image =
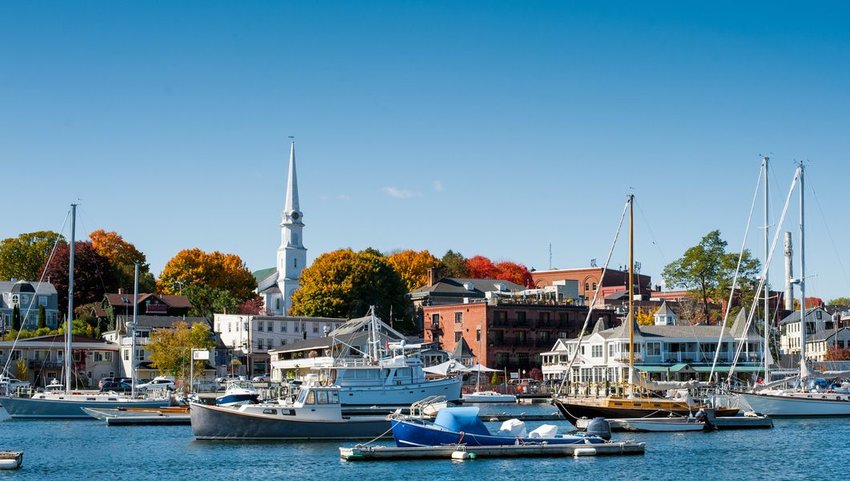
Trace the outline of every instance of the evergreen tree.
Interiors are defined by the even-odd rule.
[[[37,323],[37,329],[41,329],[46,327],[46,315],[45,308],[43,305],[39,305]]]
[[[21,315],[19,305],[14,305],[12,313],[12,329],[18,332],[21,328]]]

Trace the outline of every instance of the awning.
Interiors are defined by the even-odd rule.
[[[689,365],[685,363],[679,363],[673,365],[669,368],[671,372],[678,372],[691,369]]]
[[[645,372],[652,373],[665,373],[669,372],[669,368],[665,366],[653,366],[635,366],[635,369]]]

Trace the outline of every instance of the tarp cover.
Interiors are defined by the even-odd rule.
[[[449,407],[439,411],[434,422],[437,425],[455,432],[463,432],[480,435],[489,435],[490,433],[478,416],[479,412],[479,407]]]

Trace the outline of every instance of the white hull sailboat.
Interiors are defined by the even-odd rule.
[[[68,418],[91,419],[82,409],[83,407],[104,408],[139,407],[150,408],[167,406],[171,402],[167,399],[151,400],[132,397],[111,392],[104,393],[94,392],[90,393],[70,391],[73,354],[72,347],[72,332],[74,279],[75,227],[76,204],[71,204],[71,227],[69,269],[68,312],[65,345],[65,391],[38,392],[31,397],[6,397],[2,399],[2,406],[13,419],[47,419]]]
[[[846,394],[808,391],[800,389],[778,390],[774,389],[764,390],[738,394],[758,413],[770,416],[850,416],[850,395]],[[805,283],[806,274],[805,267],[805,240],[804,167],[801,161],[797,169],[795,180],[799,180],[800,252],[800,277],[796,282],[800,287],[800,373],[799,378],[801,386],[810,375],[806,362],[806,323],[807,315],[805,303],[806,296]]]

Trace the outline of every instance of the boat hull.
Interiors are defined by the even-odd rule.
[[[476,392],[468,394],[463,394],[462,401],[466,403],[514,403],[518,400],[515,395],[490,392]]]
[[[196,404],[191,405],[190,413],[192,432],[196,439],[205,440],[319,440],[342,439],[372,439],[389,433],[389,421],[383,416],[354,416],[337,420],[305,419],[299,417],[297,410],[282,409],[271,404],[267,409],[275,414],[248,414],[239,412],[234,408]]]
[[[514,436],[506,436],[475,434],[448,430],[424,421],[415,422],[396,419],[392,419],[392,433],[398,447],[455,445],[462,444],[468,446],[499,446],[521,444],[595,444],[604,442],[601,438],[580,436],[565,436],[546,438],[518,438]]]
[[[3,398],[2,405],[10,416],[15,419],[94,419],[82,410],[83,407],[96,408],[120,408],[124,407],[155,408],[169,406],[169,400],[75,400],[20,398]]]
[[[758,413],[774,417],[796,417],[833,416],[850,416],[850,396],[844,395],[835,395],[835,399],[827,399],[819,395],[812,395],[817,397],[804,397],[783,395],[740,393],[741,397]]]
[[[650,401],[642,402],[623,402],[624,406],[615,406],[598,404],[588,404],[576,401],[557,400],[553,402],[565,418],[575,425],[578,419],[585,418],[591,419],[597,417],[620,419],[625,418],[662,418],[670,415],[687,416],[695,413],[701,408],[679,403],[670,403],[669,401],[656,403]],[[718,408],[714,410],[717,416],[735,416],[740,409],[735,408]]]
[[[22,466],[23,456],[23,452],[0,452],[0,470],[14,470],[18,469]]]
[[[639,419],[620,419],[619,421],[623,430],[635,432],[676,432],[699,431],[706,430],[706,424],[695,420],[686,418],[678,419],[641,418]]]

